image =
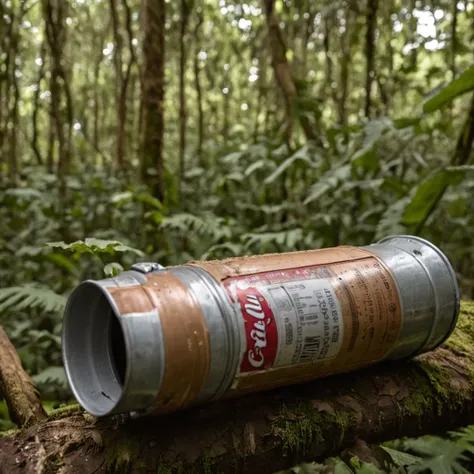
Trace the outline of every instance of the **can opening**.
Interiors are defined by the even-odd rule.
[[[127,348],[121,323],[111,303],[105,295],[105,289],[92,282],[84,282],[73,291],[68,301],[63,322],[63,357],[66,373],[72,390],[79,403],[90,413],[96,416],[101,416],[111,413],[118,404],[124,391],[127,368]]]
[[[111,323],[109,335],[110,339],[111,353],[111,362],[117,377],[119,384],[123,387],[125,379],[126,369],[126,350],[123,332],[121,327],[112,309]]]

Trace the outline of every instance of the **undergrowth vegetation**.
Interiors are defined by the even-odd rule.
[[[386,2],[328,1],[204,2],[202,8],[192,2],[116,1],[0,1],[0,25],[6,32],[0,43],[0,321],[18,352],[24,368],[32,377],[48,411],[73,401],[61,361],[61,320],[69,293],[80,281],[115,275],[138,261],[155,261],[165,266],[228,257],[349,245],[367,245],[392,234],[416,234],[438,245],[453,263],[464,299],[474,299],[474,166],[472,155],[474,136],[474,68],[472,61],[472,1],[460,2]],[[474,471],[474,428],[468,427],[440,438],[405,439],[370,448],[364,455],[349,452],[325,463],[296,466],[286,473],[461,473]],[[4,402],[0,402],[0,430],[12,428]],[[142,39],[142,27],[150,35]]]
[[[381,445],[375,445],[369,446],[364,443],[356,445],[355,449],[346,450],[340,457],[331,458],[322,463],[312,463],[302,464],[275,474],[381,474],[385,473],[396,474],[422,474],[426,473],[439,474],[468,474],[474,471],[474,425],[449,433],[444,437],[424,436],[417,439],[407,438],[388,442]]]
[[[474,88],[474,65],[466,75],[440,89],[423,104],[418,117],[394,120],[387,117],[376,118],[359,126],[328,129],[320,146],[312,142],[290,149],[287,143],[262,137],[253,143],[243,144],[224,154],[213,157],[213,167],[205,170],[196,164],[185,173],[180,201],[172,191],[164,203],[151,196],[143,186],[135,184],[132,175],[112,176],[101,169],[84,168],[80,174],[66,177],[67,195],[62,200],[59,179],[35,167],[23,169],[21,186],[4,190],[0,197],[0,217],[4,230],[0,238],[0,308],[4,325],[19,352],[25,367],[42,389],[56,397],[68,396],[61,368],[60,345],[61,316],[68,292],[83,279],[115,274],[136,261],[156,261],[164,265],[180,264],[192,259],[209,259],[272,252],[281,252],[343,245],[365,245],[392,234],[416,233],[439,245],[448,256],[458,273],[464,297],[474,297],[474,248],[470,237],[474,231],[474,166],[446,159],[457,150],[446,146],[448,138],[436,118],[436,109],[445,105],[447,92],[451,91],[451,102],[458,94],[456,85],[466,80]]]

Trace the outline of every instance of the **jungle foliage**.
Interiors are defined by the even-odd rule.
[[[159,261],[163,266],[192,260],[336,246],[343,244],[364,245],[394,233],[415,233],[442,247],[454,265],[465,298],[474,298],[474,166],[471,149],[474,138],[474,1],[466,0],[308,1],[272,0],[240,2],[202,0],[161,1],[141,0],[6,0],[0,3],[0,317],[23,363],[52,407],[71,398],[61,364],[61,318],[68,292],[81,280],[115,274],[138,260]],[[457,472],[465,449],[472,455],[471,434],[453,438],[451,472]],[[421,441],[395,445],[417,456],[424,453]],[[431,466],[413,461],[405,472],[423,472]],[[348,465],[335,472],[378,472]],[[292,472],[323,472],[316,466]]]

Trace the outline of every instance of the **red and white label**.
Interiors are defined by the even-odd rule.
[[[245,289],[236,288],[237,300],[245,323],[246,333],[246,352],[241,365],[241,372],[247,372],[258,370],[262,370],[273,366],[278,344],[278,333],[273,312],[269,306],[267,301],[257,288],[250,287]]]
[[[244,373],[329,359],[337,356],[342,345],[344,329],[340,305],[330,281],[324,278],[318,278],[317,269],[306,268],[259,274],[233,278],[226,281],[225,286],[235,306],[236,310],[242,317],[245,335],[241,339],[245,345],[242,349],[242,358],[239,373]]]

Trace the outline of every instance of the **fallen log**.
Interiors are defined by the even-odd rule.
[[[27,427],[38,423],[46,419],[46,413],[42,405],[38,394],[31,379],[22,367],[20,359],[3,328],[0,325],[0,385],[10,412],[10,416],[13,422],[21,426]]]
[[[164,417],[131,419],[121,416],[97,419],[85,413],[78,407],[66,407],[50,414],[48,420],[25,429],[6,433],[0,439],[0,472],[5,474],[24,473],[159,473],[220,472],[271,473],[305,461],[316,460],[338,453],[358,439],[373,443],[399,437],[441,432],[474,422],[474,303],[463,302],[457,328],[448,341],[435,351],[412,360],[382,364],[365,370],[237,399],[214,403]]]

